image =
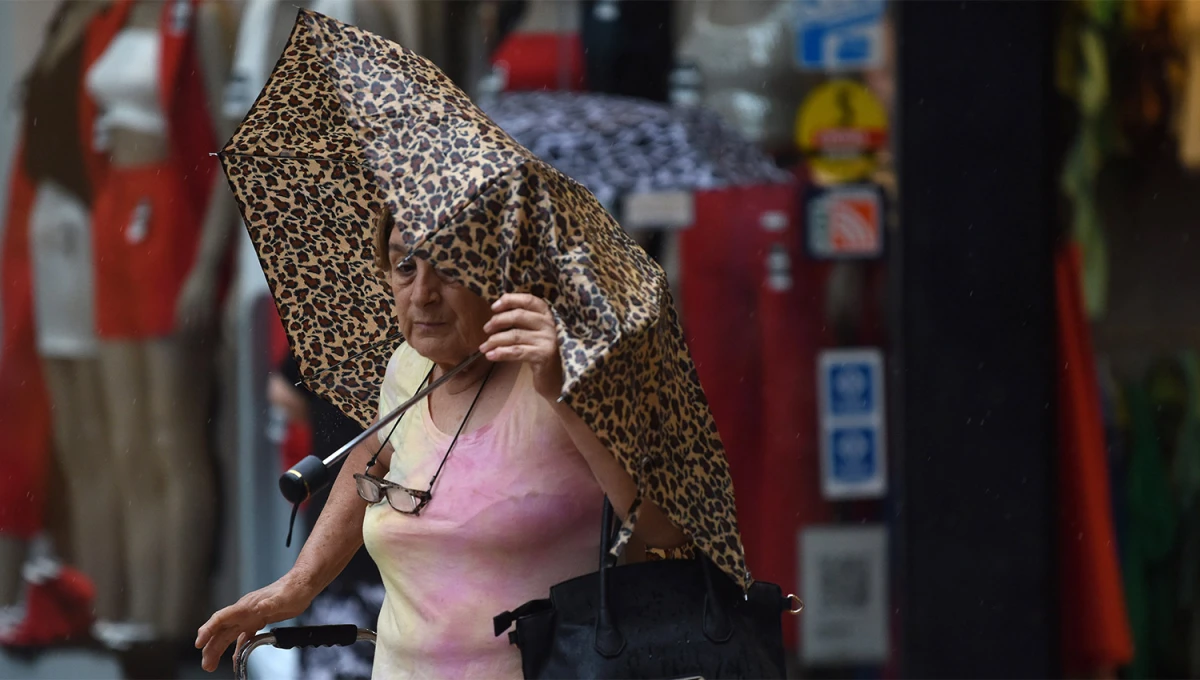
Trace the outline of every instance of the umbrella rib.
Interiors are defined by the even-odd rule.
[[[327,372],[334,370],[346,363],[361,357],[368,353],[377,349],[381,345],[397,338],[402,337],[402,333],[397,332],[371,344],[361,351],[347,358],[332,365],[314,372],[308,379],[312,379]],[[293,386],[300,387],[304,381],[302,380]]]
[[[223,151],[209,154],[221,158],[230,157],[264,159],[275,161],[317,161],[336,162],[359,167],[370,168],[368,164],[349,160],[317,156],[275,156],[271,155],[225,152]]]

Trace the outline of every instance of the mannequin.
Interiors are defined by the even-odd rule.
[[[168,641],[183,640],[196,623],[209,572],[213,537],[214,483],[207,445],[211,340],[229,242],[231,195],[218,181],[217,163],[207,155],[217,144],[209,114],[223,86],[231,37],[222,20],[230,5],[212,0],[116,0],[102,17],[106,39],[103,52],[87,73],[87,89],[101,109],[94,135],[112,162],[103,184],[97,188],[94,218],[96,280],[95,297],[101,391],[108,410],[109,440],[117,465],[120,496],[125,505],[124,541],[129,621],[142,627],[143,637]]]
[[[6,451],[20,461],[4,461],[21,485],[5,485],[0,494],[28,506],[19,510],[29,527],[0,543],[0,606],[12,605],[21,585],[27,586],[25,618],[8,628],[3,640],[16,644],[39,645],[86,633],[94,612],[108,617],[119,613],[120,582],[117,550],[119,517],[115,504],[111,465],[104,442],[101,403],[95,389],[96,349],[88,296],[91,285],[90,227],[88,221],[92,189],[103,164],[89,144],[92,108],[82,93],[82,72],[94,57],[86,36],[103,3],[70,1],[61,4],[51,19],[45,42],[25,77],[22,95],[21,149],[17,154],[5,227],[4,282],[5,334],[0,370],[0,426],[6,434]],[[42,503],[52,546],[59,559],[79,562],[87,576],[71,571],[70,577],[90,593],[89,576],[100,586],[100,598],[70,596],[61,588],[64,571],[52,563],[27,566],[40,576],[22,585],[18,579],[33,521]],[[52,460],[51,402],[54,406],[53,433],[56,455]],[[5,533],[13,533],[12,516],[3,520]],[[46,484],[62,492],[44,496],[42,487]]]
[[[757,3],[740,0],[698,0],[693,4],[692,15],[682,33],[677,62],[695,64],[702,76],[702,104],[714,110],[751,141],[763,145],[770,151],[791,148],[794,116],[808,87],[817,77],[794,69],[792,51],[791,0],[765,0]]]
[[[121,617],[120,516],[117,504],[115,471],[108,446],[91,296],[92,266],[90,207],[97,169],[86,126],[91,107],[81,99],[82,75],[90,59],[85,46],[87,26],[105,5],[91,2],[66,2],[31,72],[25,105],[26,171],[38,183],[30,220],[32,276],[37,345],[51,400],[55,446],[71,501],[72,551],[79,567],[96,585],[95,615],[106,620]]]

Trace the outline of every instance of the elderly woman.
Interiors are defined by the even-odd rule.
[[[379,398],[379,413],[391,412],[404,399],[478,351],[484,355],[379,434],[378,446],[362,445],[348,456],[319,520],[291,570],[281,579],[213,615],[199,631],[195,646],[203,649],[203,667],[211,672],[230,643],[241,643],[266,625],[297,616],[334,579],[364,542],[385,582],[386,598],[377,626],[375,677],[521,678],[520,651],[492,631],[492,615],[545,595],[552,584],[595,570],[603,493],[620,509],[629,508],[637,492],[632,478],[571,408],[557,402],[563,379],[554,318],[546,301],[526,294],[508,294],[491,303],[443,276],[426,261],[408,257],[392,216],[385,211],[376,226],[376,264],[390,285],[400,329],[407,341],[391,357]],[[648,547],[674,548],[687,539],[656,505],[644,501],[634,537]]]

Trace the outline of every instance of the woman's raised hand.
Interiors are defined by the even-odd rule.
[[[216,670],[220,658],[230,644],[236,641],[235,654],[248,639],[269,624],[293,618],[304,612],[316,595],[290,576],[286,575],[277,581],[263,588],[247,594],[233,604],[217,612],[199,629],[195,647],[203,650],[202,667],[209,672]]]
[[[540,396],[551,401],[556,400],[561,392],[563,376],[555,319],[548,303],[542,299],[528,294],[505,294],[492,305],[493,317],[483,326],[488,338],[480,348],[489,361],[520,361],[530,364],[533,375],[533,385]]]

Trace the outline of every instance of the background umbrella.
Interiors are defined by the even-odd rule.
[[[743,586],[749,584],[736,525],[733,491],[722,446],[683,339],[662,269],[647,256],[584,187],[541,161],[499,129],[433,63],[387,40],[302,9],[288,44],[262,93],[220,156],[279,309],[294,354],[310,386],[364,425],[373,418],[385,360],[394,346],[381,341],[398,336],[389,295],[372,265],[372,221],[384,206],[394,214],[410,250],[489,301],[506,292],[527,292],[547,299],[555,312],[564,364],[563,400],[584,419],[638,483],[638,488],[692,536],[694,544]],[[637,512],[626,521],[615,551],[630,537]]]
[[[701,191],[726,187],[790,181],[790,175],[776,166],[760,149],[750,143],[712,111],[698,107],[676,107],[641,99],[606,95],[563,92],[520,92],[501,94],[483,108],[491,119],[542,160],[584,185],[606,206],[615,205],[619,198],[629,194],[668,191]]]

